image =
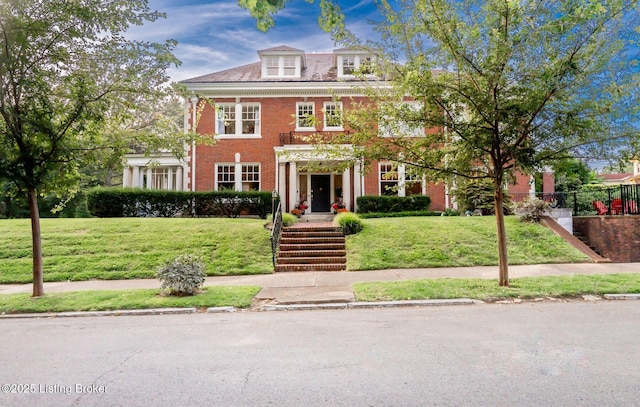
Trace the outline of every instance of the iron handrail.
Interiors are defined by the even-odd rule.
[[[282,209],[281,202],[278,202],[278,206],[273,215],[272,229],[270,238],[271,242],[272,254],[272,261],[275,270],[277,263],[277,256],[279,249],[280,239],[282,231],[283,226],[282,213]]]

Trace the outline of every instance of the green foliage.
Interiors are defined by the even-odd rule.
[[[283,226],[287,227],[296,224],[298,221],[298,217],[290,213],[282,213]]]
[[[343,232],[346,235],[350,235],[359,233],[364,228],[362,221],[359,216],[354,213],[348,212],[341,212],[336,215],[333,222],[338,225],[339,230]]]
[[[203,285],[205,280],[204,265],[201,257],[192,255],[181,255],[163,265],[157,269],[157,276],[161,283],[161,289],[166,290],[172,295],[184,296],[185,295],[194,295],[197,291]]]
[[[525,199],[513,203],[512,205],[513,213],[520,219],[527,222],[531,222],[535,223],[540,222],[541,217],[548,212],[550,208],[548,203],[541,199],[533,197],[526,197]]]
[[[254,191],[248,192],[221,191],[207,192],[191,192],[124,188],[94,188],[87,193],[87,205],[91,214],[98,217],[173,217],[178,215],[209,216],[220,216],[235,218],[241,215],[256,215],[265,220],[271,209],[271,193]]]
[[[581,186],[586,185],[596,184],[600,183],[594,171],[592,170],[582,161],[574,159],[567,159],[556,162],[553,167],[554,173],[554,177],[555,191],[562,192],[570,192],[577,191]]]
[[[458,182],[455,189],[451,193],[461,210],[474,212],[472,211],[480,210],[483,215],[488,215],[495,214],[495,207],[493,186],[490,180],[482,179],[463,179]],[[503,191],[504,203],[504,208],[505,213],[509,213],[510,207],[510,197],[506,191]]]
[[[379,212],[395,212],[418,211],[426,211],[430,205],[431,201],[428,196],[420,195],[413,195],[408,197],[388,196],[361,196],[357,198],[358,210],[359,213]]]

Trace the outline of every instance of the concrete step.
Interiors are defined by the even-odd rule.
[[[281,246],[279,254],[280,257],[342,257],[346,256],[346,250],[284,250]]]
[[[346,265],[343,263],[337,263],[333,264],[276,264],[276,272],[285,272],[308,271],[342,271],[346,270]]]
[[[339,237],[343,236],[343,233],[338,231],[317,231],[295,230],[286,230],[282,232],[282,237]]]

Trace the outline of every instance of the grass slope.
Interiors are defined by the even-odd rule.
[[[498,261],[495,217],[409,217],[398,218],[364,219],[364,230],[358,234],[347,237],[347,268],[351,270],[487,265],[497,265]],[[540,225],[521,222],[516,217],[506,217],[509,264],[531,264],[585,262],[590,260],[548,229]]]
[[[93,218],[89,219],[41,219],[44,260],[44,281],[106,279],[154,278],[157,267],[166,261],[185,253],[202,255],[207,266],[207,275],[256,274],[272,272],[269,232],[263,228],[265,220],[247,219],[191,218],[180,219],[170,218],[138,218],[104,219]],[[32,281],[31,239],[29,219],[0,221],[0,283],[27,283]]]

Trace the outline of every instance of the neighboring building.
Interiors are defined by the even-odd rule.
[[[349,210],[356,210],[356,198],[365,195],[398,195],[425,194],[431,197],[433,211],[453,207],[445,186],[410,177],[404,166],[385,161],[375,162],[366,169],[357,161],[346,169],[336,164],[353,160],[353,146],[345,144],[335,147],[339,153],[328,154],[310,144],[306,136],[321,134],[327,137],[349,131],[342,123],[342,112],[350,108],[351,104],[367,100],[353,85],[359,80],[354,74],[355,70],[376,62],[375,58],[363,50],[339,49],[331,53],[311,53],[285,46],[258,51],[258,62],[182,81],[188,91],[197,96],[187,101],[185,124],[188,131],[197,123],[196,130],[202,134],[215,134],[216,145],[189,146],[189,170],[184,172],[184,189],[205,191],[222,189],[276,191],[281,196],[286,212],[302,201],[307,201],[310,212],[329,212],[332,203],[341,200]],[[509,187],[511,194],[525,194],[535,191],[528,176],[519,175],[516,184]],[[154,167],[145,168],[148,185],[155,189]],[[385,82],[373,77],[368,78],[383,86]],[[201,104],[205,98],[213,103]]]

